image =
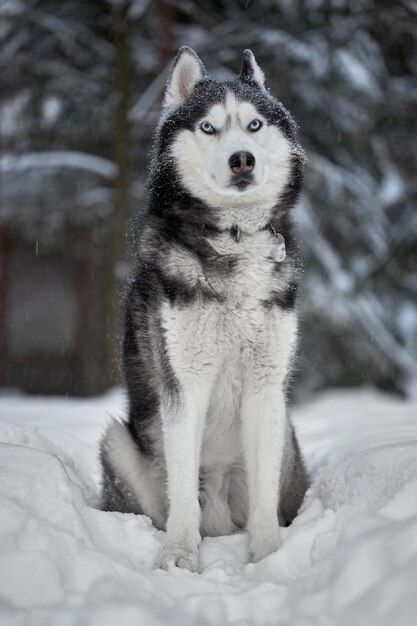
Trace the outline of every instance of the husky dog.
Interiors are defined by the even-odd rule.
[[[250,49],[244,52],[241,72],[234,81],[219,82],[208,77],[198,56],[189,47],[180,48],[166,88],[162,117],[156,135],[146,211],[142,215],[136,248],[137,266],[126,297],[123,351],[123,364],[129,402],[129,415],[125,423],[112,422],[101,443],[102,479],[102,509],[148,515],[156,527],[167,532],[156,566],[167,569],[170,563],[194,571],[198,569],[198,549],[202,536],[226,535],[246,527],[249,538],[249,557],[254,563],[279,548],[280,542],[279,524],[289,524],[297,513],[308,483],[292,424],[286,414],[286,387],[296,346],[297,322],[295,303],[299,274],[298,259],[289,216],[300,192],[303,154],[296,140],[296,125],[287,110],[264,88],[264,77]]]

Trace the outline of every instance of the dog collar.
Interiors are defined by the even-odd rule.
[[[269,230],[274,235],[275,241],[273,256],[275,262],[280,263],[284,261],[286,257],[286,249],[285,240],[282,234],[276,231],[272,224],[268,221],[267,225],[258,230]],[[201,226],[205,229],[219,234],[229,232],[232,238],[238,243],[241,238],[241,229],[236,223],[229,229],[222,229],[210,224],[205,223]]]
[[[279,263],[284,261],[286,257],[286,249],[285,240],[282,234],[276,231],[272,224],[268,222],[267,226],[275,237],[275,245],[274,249],[273,256],[275,262]]]
[[[269,229],[274,236],[275,240],[275,245],[274,249],[273,254],[274,261],[279,263],[284,261],[286,257],[286,251],[285,240],[282,234],[276,231],[270,222],[261,230],[265,230]],[[238,225],[236,224],[231,227],[230,232],[231,236],[235,239],[236,242],[239,242],[241,237],[241,231]]]

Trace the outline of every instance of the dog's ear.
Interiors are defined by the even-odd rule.
[[[264,81],[265,79],[263,71],[261,70],[256,61],[253,53],[249,48],[243,51],[243,56],[241,70],[239,75],[239,79],[244,82],[255,83],[262,89],[264,89]]]
[[[172,112],[182,104],[186,98],[190,96],[197,82],[206,75],[205,69],[198,55],[189,47],[183,45],[179,50],[172,67],[171,73],[166,86],[164,100],[164,109],[169,112]]]

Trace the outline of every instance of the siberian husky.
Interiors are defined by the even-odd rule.
[[[196,571],[201,536],[226,535],[245,528],[248,532],[250,561],[257,562],[280,546],[280,525],[288,525],[295,518],[307,487],[308,481],[293,428],[286,413],[286,388],[296,347],[297,332],[296,295],[299,278],[299,262],[291,224],[291,212],[301,188],[303,154],[296,138],[296,124],[286,109],[264,88],[264,76],[250,50],[245,50],[240,74],[232,81],[219,82],[209,77],[195,51],[183,46],[176,57],[165,92],[162,117],[156,133],[146,210],[140,216],[136,249],[136,269],[125,301],[123,365],[129,403],[127,422],[112,422],[101,443],[102,479],[101,507],[105,510],[147,514],[157,528],[167,532],[156,566],[167,569],[170,564]]]

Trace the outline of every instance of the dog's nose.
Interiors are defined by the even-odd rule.
[[[255,164],[255,159],[254,155],[249,152],[240,151],[240,152],[233,153],[229,159],[229,165],[233,172],[242,174],[251,172],[254,168]]]

